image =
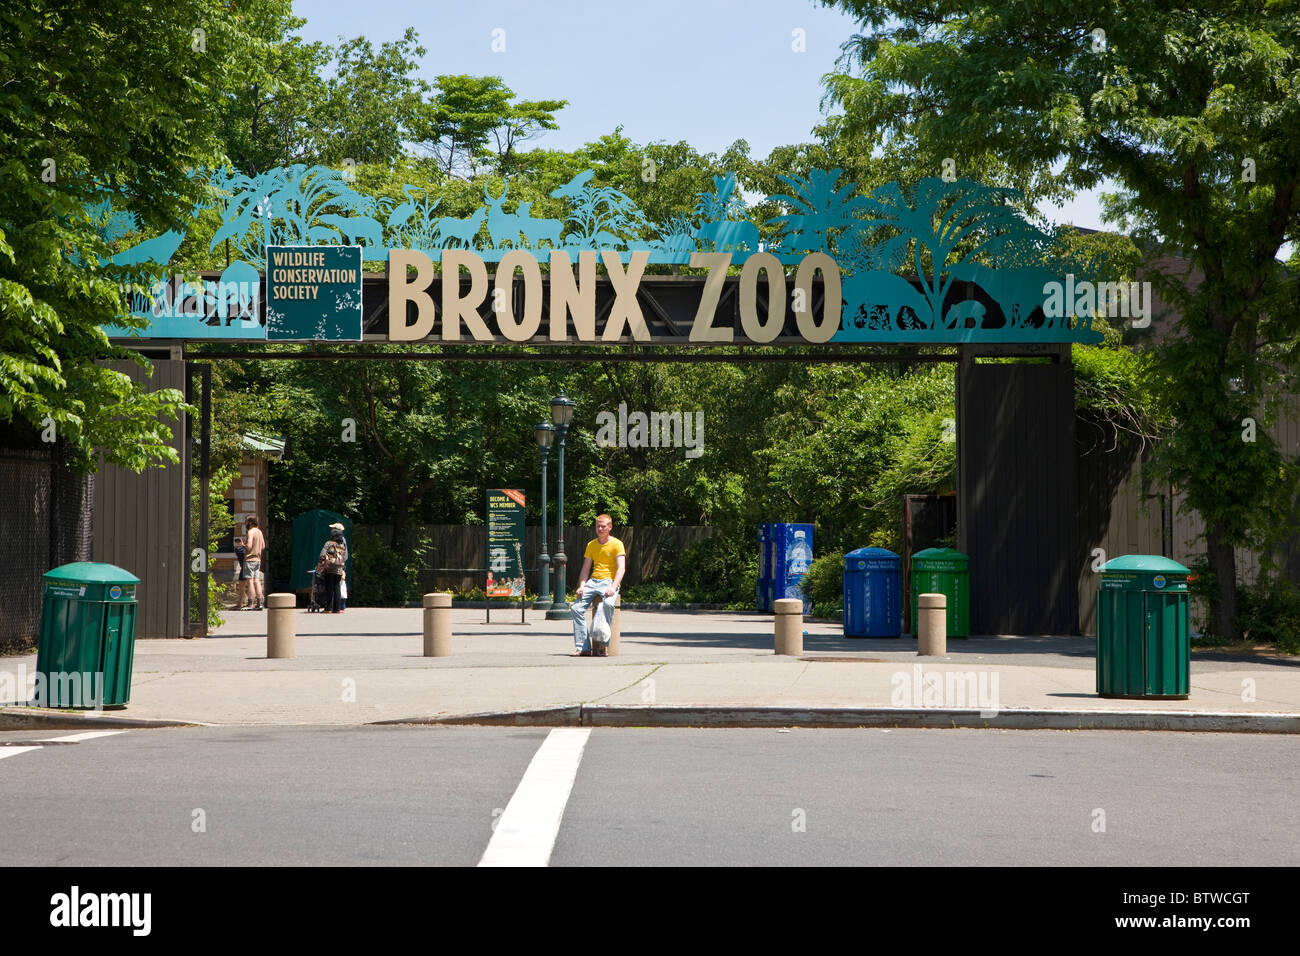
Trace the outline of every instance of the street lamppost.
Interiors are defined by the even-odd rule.
[[[544,422],[535,426],[534,432],[541,459],[541,553],[539,558],[540,572],[539,592],[534,604],[534,610],[548,610],[552,607],[551,586],[550,557],[547,550],[547,495],[549,451],[555,436],[555,429],[553,425]]]
[[[573,416],[575,403],[562,393],[549,402],[552,419],[558,434],[557,509],[557,548],[554,556],[555,572],[555,597],[545,617],[550,620],[562,620],[571,618],[571,614],[567,599],[567,558],[564,548],[564,459],[566,435]]]

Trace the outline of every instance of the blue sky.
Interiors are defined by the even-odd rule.
[[[749,141],[752,156],[765,157],[774,146],[805,141],[820,120],[821,77],[834,68],[840,44],[857,30],[850,17],[807,0],[649,0],[488,0],[465,2],[398,0],[294,0],[295,13],[309,21],[300,33],[307,39],[336,43],[339,36],[366,36],[375,44],[400,37],[407,26],[415,26],[426,49],[421,74],[430,81],[440,73],[498,75],[521,98],[566,98],[570,104],[556,115],[561,128],[532,143],[569,150],[623,125],[625,135],[637,142],[685,140],[700,151],[720,152],[738,138]],[[1094,196],[1082,194],[1063,209],[1039,209],[1053,220],[1100,229],[1100,210]],[[503,33],[505,52],[492,52],[495,30]],[[794,52],[795,30],[803,30],[804,52]]]

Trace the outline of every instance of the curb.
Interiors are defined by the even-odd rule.
[[[386,725],[483,725],[487,726],[690,727],[744,728],[769,727],[836,728],[870,727],[939,729],[1110,730],[1300,734],[1300,714],[1177,711],[1067,710],[1006,710],[984,717],[978,709],[898,708],[820,708],[769,706],[640,706],[582,705],[556,708],[458,715],[403,718],[374,722]]]
[[[149,728],[210,726],[202,722],[161,718],[143,718],[111,715],[100,712],[70,713],[61,711],[26,707],[0,707],[0,730],[45,729],[84,729],[90,726],[120,728]]]
[[[485,725],[508,726],[583,726],[582,705],[561,707],[513,711],[489,712],[475,714],[400,718],[371,722],[366,726],[403,725]]]

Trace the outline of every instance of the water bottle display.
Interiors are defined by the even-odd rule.
[[[804,600],[806,613],[809,609],[807,600],[801,586],[813,560],[813,552],[810,539],[811,533],[811,526],[787,526],[786,546],[784,557],[784,578],[783,597]]]
[[[772,612],[772,600],[779,598],[797,598],[803,601],[805,613],[811,613],[811,603],[802,591],[801,582],[810,569],[814,553],[812,524],[765,523],[758,528],[758,540],[760,552],[757,592],[759,610]]]

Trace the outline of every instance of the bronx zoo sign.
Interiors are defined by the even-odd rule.
[[[637,297],[650,253],[636,250],[625,257],[608,249],[599,254],[614,295],[602,332],[596,333],[597,252],[579,251],[576,279],[568,251],[550,251],[549,292],[544,289],[539,260],[528,250],[512,250],[500,258],[491,291],[491,308],[501,333],[508,342],[525,343],[537,340],[617,343],[654,341]],[[741,336],[732,327],[714,324],[732,254],[692,252],[687,264],[707,273],[688,339],[691,343],[770,343],[781,334],[786,324],[787,281],[783,264],[770,252],[755,252],[744,258],[738,297]],[[490,288],[484,259],[469,251],[452,250],[441,253],[441,341],[461,341],[461,323],[475,341],[494,341],[495,337],[480,315]],[[429,256],[415,249],[389,252],[389,340],[418,341],[432,334],[438,313],[428,290],[435,269]],[[831,342],[841,327],[841,273],[835,261],[826,253],[811,253],[801,260],[794,276],[792,300],[798,334],[806,343]],[[821,273],[824,307],[821,317],[813,317],[813,277]],[[522,274],[522,312],[517,314],[513,295],[516,273]],[[758,299],[758,276],[766,277],[766,309],[760,314]],[[463,271],[469,274],[469,289],[465,292],[457,278]],[[415,303],[415,321],[407,321],[407,302]],[[543,304],[549,308],[547,328],[542,334]],[[415,267],[415,279],[407,279],[408,267]]]
[[[148,322],[148,329],[105,328],[111,337],[244,340],[441,342],[734,344],[825,343],[1097,342],[1102,336],[1091,328],[1093,314],[1149,316],[1150,302],[1135,285],[1094,282],[1105,263],[1069,257],[1058,233],[1031,224],[1006,202],[1017,193],[965,180],[924,179],[908,187],[892,182],[863,195],[836,170],[781,177],[789,191],[766,197],[785,211],[767,223],[767,239],[744,215],[734,174],[713,177],[713,189],[698,196],[691,215],[656,224],[624,193],[586,171],[548,194],[553,217],[534,215],[531,201],[506,209],[510,184],[467,216],[437,215],[440,198],[408,184],[401,199],[357,193],[345,171],[293,165],[250,177],[225,169],[208,176],[206,208],[216,208],[222,222],[207,244],[212,251],[225,244],[232,258],[223,273],[196,283],[174,277],[131,299],[131,312]],[[137,243],[109,260],[113,265],[169,264],[185,234],[173,232]],[[130,239],[134,219],[105,202],[97,211],[106,239]],[[365,325],[379,311],[386,313],[387,335]],[[673,296],[671,335],[659,299]],[[386,285],[386,310],[362,307],[382,295]],[[362,271],[365,262],[386,264],[387,273]]]

